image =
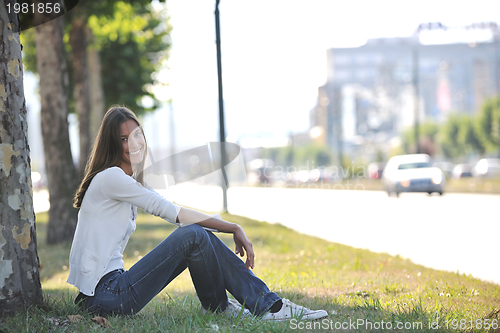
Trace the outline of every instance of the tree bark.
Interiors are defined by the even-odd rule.
[[[88,58],[90,93],[90,111],[91,109],[90,118],[90,136],[91,140],[95,138],[99,129],[106,110],[101,72],[102,74],[100,54],[98,49],[93,40],[93,34],[90,28],[87,31],[87,39],[89,47],[87,52]]]
[[[40,76],[41,120],[46,170],[50,200],[49,218],[47,236],[47,243],[52,244],[66,242],[71,242],[73,237],[77,219],[77,211],[72,205],[72,201],[77,185],[77,176],[71,153],[68,126],[68,75],[63,41],[64,29],[63,16],[34,28],[37,54],[37,70]]]
[[[0,45],[0,199],[0,317],[12,315],[24,307],[41,303],[42,296],[39,272],[39,261],[37,251],[35,217],[34,213],[28,140],[27,139],[27,113],[23,87],[22,59],[19,33],[14,33],[18,26],[18,19],[15,15],[9,17],[4,4],[9,3],[13,6],[15,0],[0,0],[0,36],[2,36]]]
[[[87,40],[86,36],[87,24],[87,18],[83,6],[77,6],[71,12],[71,28],[69,36],[69,42],[71,46],[71,57],[72,77],[74,85],[74,89],[75,111],[78,116],[79,125],[80,152],[79,156],[78,175],[80,179],[83,178],[84,170],[90,150],[91,141],[90,138],[90,98],[87,53]]]

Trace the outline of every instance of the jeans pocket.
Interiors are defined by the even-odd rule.
[[[100,288],[107,291],[108,292],[115,292],[114,287],[115,287],[115,283],[113,283],[116,279],[116,277],[112,277],[101,285]]]
[[[109,293],[116,294],[120,293],[119,292],[118,281],[117,281],[120,276],[122,272],[120,269],[119,271],[111,272],[114,273],[109,276],[105,276],[99,283],[97,287],[98,288],[104,290]]]

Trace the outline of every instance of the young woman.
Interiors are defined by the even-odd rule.
[[[183,271],[188,268],[198,297],[204,309],[236,315],[256,315],[263,319],[284,320],[292,316],[305,319],[315,319],[327,316],[326,310],[313,311],[281,298],[269,290],[265,283],[255,276],[250,269],[254,267],[254,253],[252,245],[241,226],[172,203],[157,193],[144,183],[142,172],[147,151],[147,143],[138,120],[132,111],[124,107],[112,107],[105,115],[86,167],[84,178],[74,198],[74,206],[79,209],[78,222],[70,254],[70,270],[68,282],[78,288],[80,292],[75,302],[97,315],[126,314],[136,313]],[[137,207],[180,226],[163,241],[128,270],[124,270],[123,253],[129,238],[136,226]],[[237,254],[243,257],[246,251],[246,262],[242,261],[213,234],[203,227],[233,234]],[[228,299],[226,290],[232,294],[238,302]]]

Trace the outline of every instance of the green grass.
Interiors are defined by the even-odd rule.
[[[500,194],[500,178],[462,178],[460,179],[452,179],[448,180],[445,190],[448,192],[475,193],[493,193]]]
[[[363,325],[357,327],[357,331],[372,331],[367,321],[371,322],[373,331],[384,322],[378,331],[388,331],[388,321],[393,326],[393,332],[445,332],[449,331],[478,332],[489,331],[484,329],[470,329],[472,319],[474,328],[485,319],[500,320],[495,313],[500,307],[500,285],[483,282],[466,275],[434,270],[418,265],[400,257],[358,249],[297,233],[279,224],[269,224],[223,213],[223,218],[242,225],[253,242],[257,257],[254,273],[266,282],[270,288],[281,296],[311,308],[327,310],[330,315],[327,321],[305,322],[298,327],[298,322],[270,323],[254,319],[236,320],[201,312],[188,272],[184,272],[137,315],[129,317],[109,317],[112,328],[102,328],[91,321],[91,316],[78,310],[72,303],[77,293],[74,287],[67,284],[69,245],[48,246],[45,242],[47,214],[38,214],[37,219],[38,250],[42,267],[40,271],[45,302],[44,307],[27,309],[15,317],[1,319],[0,330],[8,332],[195,332],[296,332],[299,327],[307,331],[335,331],[335,325],[343,325],[347,328],[340,331],[349,331],[349,324],[363,321]],[[124,256],[127,268],[168,235],[174,227],[157,218],[140,214],[137,223],[137,229],[130,240]],[[233,249],[234,244],[230,235],[221,234],[221,239]],[[68,315],[82,315],[83,319],[75,324],[70,321]],[[429,329],[429,323],[439,320],[440,330]],[[396,322],[402,323],[407,328],[396,329]],[[489,264],[497,264],[493,257]],[[460,319],[464,324],[460,330]],[[457,324],[457,330],[452,329]]]

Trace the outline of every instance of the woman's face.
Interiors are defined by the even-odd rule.
[[[123,156],[122,163],[120,166],[126,173],[131,174],[132,172],[132,167],[138,164],[143,160],[144,156],[144,152],[146,148],[145,140],[141,129],[135,121],[130,118],[121,124],[121,138],[123,150]]]

